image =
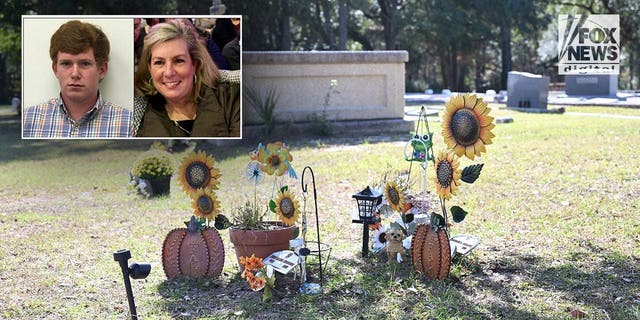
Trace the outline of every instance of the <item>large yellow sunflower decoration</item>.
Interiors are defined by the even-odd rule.
[[[440,151],[434,161],[436,191],[440,198],[441,205],[444,216],[436,215],[436,221],[431,220],[433,225],[447,226],[447,212],[444,201],[451,199],[452,195],[457,195],[457,189],[462,181],[471,184],[479,177],[484,164],[469,165],[462,170],[459,169],[459,157],[465,156],[471,160],[485,152],[485,145],[491,144],[495,136],[491,131],[495,126],[493,122],[494,118],[489,115],[490,109],[488,104],[474,94],[467,93],[463,95],[459,94],[449,100],[445,105],[443,116],[442,132],[443,138],[449,149]],[[468,213],[459,206],[452,206],[450,210],[455,222],[461,222]]]
[[[458,168],[459,162],[457,157],[452,150],[447,151],[440,151],[435,160],[435,168],[436,174],[435,179],[437,194],[444,199],[450,199],[452,195],[456,195],[458,185],[460,184],[461,172]]]
[[[219,180],[221,176],[220,171],[215,166],[215,158],[203,151],[197,152],[194,151],[187,155],[183,161],[179,173],[180,173],[179,180],[182,187],[185,192],[190,195],[195,193],[199,189],[218,190]]]
[[[215,194],[212,191],[204,189],[199,189],[193,194],[192,201],[192,206],[194,210],[194,215],[200,218],[204,218],[210,221],[214,220],[219,213],[219,209],[220,205]]]
[[[494,118],[488,115],[491,110],[486,102],[472,94],[466,93],[464,96],[460,94],[450,99],[445,105],[445,110],[443,115],[442,134],[445,142],[449,148],[454,150],[456,155],[460,157],[464,155],[473,161],[475,155],[479,156],[486,151],[485,146],[492,143],[492,138],[496,136],[490,131],[496,126],[493,123]]]
[[[292,226],[297,222],[299,215],[299,204],[293,195],[289,191],[287,186],[280,189],[278,197],[275,201],[271,200],[269,205],[271,211],[276,213],[278,217],[282,222],[288,226]]]

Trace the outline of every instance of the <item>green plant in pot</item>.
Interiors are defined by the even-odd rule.
[[[142,154],[135,162],[131,171],[131,181],[134,182],[131,186],[140,190],[144,194],[148,196],[155,196],[168,195],[170,192],[170,181],[171,177],[174,172],[174,168],[169,153],[158,149],[152,149]]]
[[[253,201],[248,201],[241,207],[237,208],[231,222],[231,227],[229,231],[230,239],[234,245],[241,272],[244,266],[240,263],[240,258],[254,255],[260,258],[265,258],[273,252],[289,249],[289,240],[296,238],[300,230],[296,225],[300,212],[300,206],[294,195],[284,183],[287,176],[293,179],[297,178],[291,163],[293,159],[286,144],[278,142],[265,145],[259,144],[257,149],[249,153],[250,161],[247,167],[246,178],[254,187]],[[266,174],[274,177],[271,199],[264,205],[259,204],[257,187],[264,181]],[[278,220],[265,220],[269,215],[275,215]]]

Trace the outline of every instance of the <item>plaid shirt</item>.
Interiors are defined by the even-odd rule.
[[[131,111],[114,105],[110,102],[103,99],[99,93],[97,102],[82,118],[77,121],[72,120],[69,116],[66,108],[61,97],[54,98],[48,101],[38,105],[30,107],[24,114],[23,133],[23,138],[113,138],[130,137],[131,115]]]

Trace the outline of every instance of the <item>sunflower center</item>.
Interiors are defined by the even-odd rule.
[[[398,193],[396,189],[392,187],[393,188],[389,188],[388,193],[390,202],[395,205],[399,204],[399,197]]]
[[[274,155],[269,158],[269,163],[272,167],[277,168],[278,168],[281,163],[280,158],[276,155]]]
[[[453,179],[453,171],[450,163],[446,161],[442,161],[438,163],[437,168],[437,175],[438,183],[443,187],[449,187]]]
[[[210,172],[208,168],[205,163],[199,162],[194,162],[189,165],[186,169],[186,179],[188,184],[192,187],[196,189],[198,188],[202,188],[208,184],[211,177]]]
[[[464,108],[456,111],[453,116],[451,122],[451,127],[452,133],[456,141],[462,145],[466,146],[474,144],[480,136],[480,127],[479,122],[474,113],[468,109]]]
[[[292,218],[294,215],[294,206],[290,198],[285,198],[280,201],[280,205],[279,205],[281,213],[287,218]]]
[[[200,211],[205,214],[208,214],[214,211],[214,206],[213,202],[211,198],[207,196],[200,196],[197,201],[199,201],[197,203],[199,211]]]
[[[378,241],[381,243],[386,243],[387,239],[386,241],[386,232],[381,232],[378,236]]]

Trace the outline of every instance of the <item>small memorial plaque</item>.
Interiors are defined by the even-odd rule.
[[[290,250],[284,250],[282,251],[278,251],[273,253],[263,260],[265,265],[269,265],[273,267],[275,271],[277,271],[283,274],[288,274],[293,268],[299,264],[299,256]]]

